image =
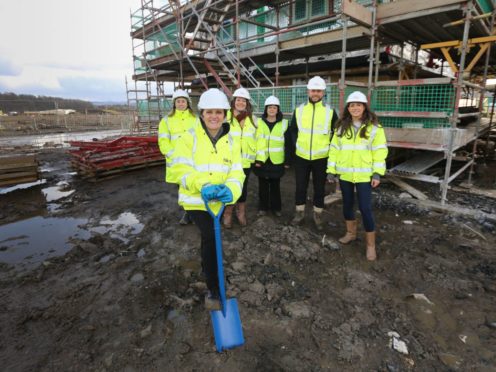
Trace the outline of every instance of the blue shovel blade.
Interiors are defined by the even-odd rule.
[[[211,311],[211,316],[214,332],[216,347],[217,351],[220,352],[240,346],[244,344],[243,332],[237,302],[235,298],[227,300],[225,304],[225,318],[222,311],[222,310]]]

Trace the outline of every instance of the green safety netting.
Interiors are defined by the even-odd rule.
[[[171,100],[164,98],[165,99],[153,100],[139,100],[137,103],[137,108],[138,116],[142,118],[152,117],[156,118],[157,117],[166,115],[172,109]]]
[[[429,118],[394,115],[394,117],[379,115],[381,122],[385,127],[406,128],[442,128],[450,126],[450,116],[454,109],[455,92],[453,84],[443,84],[389,87],[390,86],[377,87],[373,92],[371,102],[371,109],[380,113],[388,111],[427,112],[446,114],[446,117]],[[263,112],[265,99],[271,95],[278,97],[281,103],[281,111],[289,116],[298,105],[307,101],[307,91],[306,86],[294,86],[292,87],[258,88],[249,89],[257,113]],[[340,92],[337,84],[328,84],[325,99],[334,109],[338,109]],[[346,86],[344,93],[344,100],[352,92],[357,90],[367,94],[369,89],[359,86]]]
[[[494,8],[491,2],[491,0],[477,0],[477,2],[483,11],[483,12],[488,13],[486,12],[491,12],[493,9]]]
[[[374,92],[372,100],[372,107],[377,111],[406,111],[429,112],[441,112],[452,113],[454,108],[455,88],[452,84],[433,84],[431,85],[401,86],[387,86],[377,87]]]

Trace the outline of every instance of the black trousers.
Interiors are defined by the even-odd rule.
[[[249,168],[243,168],[245,175],[246,176],[243,184],[242,193],[240,197],[237,202],[242,203],[246,202],[248,189],[248,182],[249,176],[251,172],[251,167]]]
[[[294,160],[296,183],[296,196],[295,194],[296,205],[302,205],[306,204],[307,192],[310,175],[312,173],[313,187],[313,205],[318,208],[324,208],[325,186],[326,180],[327,158],[312,160],[306,160],[296,155]]]
[[[207,211],[195,210],[189,210],[188,214],[200,231],[201,235],[201,248],[202,270],[206,277],[206,282],[207,288],[211,291],[218,291],[219,288],[217,270],[217,263],[216,248],[214,226],[214,222],[212,216]]]
[[[259,181],[259,210],[264,211],[268,211],[269,209],[275,212],[281,211],[281,201],[280,182],[280,178],[272,178],[258,177]]]

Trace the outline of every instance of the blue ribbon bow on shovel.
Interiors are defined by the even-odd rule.
[[[225,282],[223,266],[222,246],[220,220],[225,205],[221,202],[221,208],[216,215],[209,206],[209,201],[204,199],[205,205],[208,212],[212,217],[214,221],[214,225],[216,248],[217,267],[218,273],[220,301],[221,303],[221,310],[214,310],[210,311],[214,334],[215,341],[217,352],[221,352],[224,350],[235,348],[244,344],[244,340],[242,326],[238,308],[237,300],[234,298],[227,299],[225,291]]]

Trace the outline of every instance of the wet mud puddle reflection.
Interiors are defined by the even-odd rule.
[[[110,237],[115,238],[127,243],[131,237],[141,232],[144,226],[133,213],[124,212],[115,219],[105,217],[95,223],[83,218],[35,217],[0,226],[0,262],[16,266],[20,269],[34,268],[44,261],[52,257],[63,255],[72,249],[71,239],[86,240],[97,234],[109,234]],[[46,192],[54,197],[53,193],[57,194],[63,191],[53,190]]]

